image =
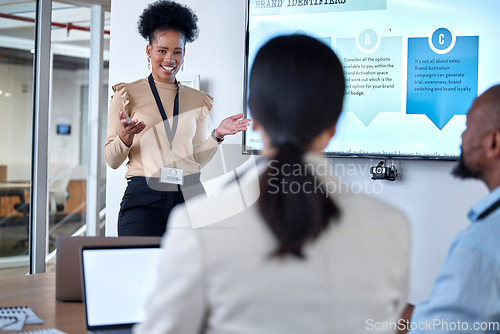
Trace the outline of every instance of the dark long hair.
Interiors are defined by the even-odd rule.
[[[278,153],[269,161],[269,167],[260,179],[260,196],[258,204],[261,215],[278,241],[278,248],[270,255],[279,257],[289,254],[303,258],[302,248],[307,243],[316,239],[328,226],[331,219],[339,216],[340,212],[333,200],[324,192],[305,191],[304,186],[315,182],[315,176],[307,170],[302,156],[312,141],[325,130],[336,124],[342,108],[345,86],[343,69],[336,55],[329,47],[313,38],[303,35],[280,36],[270,41],[259,50],[251,70],[250,81],[249,105],[253,118],[262,125]],[[299,189],[279,188],[282,184],[289,185],[296,184]],[[299,171],[291,173],[290,168]]]

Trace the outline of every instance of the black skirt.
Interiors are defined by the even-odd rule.
[[[185,176],[184,185],[180,186],[176,185],[160,183],[158,178],[134,177],[127,179],[127,186],[120,206],[120,210],[118,218],[118,236],[162,236],[166,230],[168,218],[172,209],[178,204],[182,203],[188,199],[205,193],[204,189],[200,181],[200,173]]]

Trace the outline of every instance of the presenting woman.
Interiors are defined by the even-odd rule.
[[[216,129],[211,129],[209,113],[212,107],[212,99],[208,94],[177,83],[176,74],[183,68],[186,42],[192,42],[198,35],[197,16],[187,7],[174,2],[160,0],[148,6],[141,15],[138,24],[139,33],[149,42],[146,48],[146,52],[151,70],[149,77],[128,83],[120,83],[112,87],[115,92],[109,107],[107,138],[105,146],[105,157],[109,166],[116,169],[128,158],[126,178],[127,187],[121,203],[118,221],[118,235],[162,236],[165,231],[167,219],[173,207],[191,197],[205,193],[200,181],[200,170],[213,156],[226,135],[234,134],[246,129],[250,121],[242,118],[244,114],[238,114],[224,119]]]

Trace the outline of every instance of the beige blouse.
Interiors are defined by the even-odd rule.
[[[113,87],[114,93],[108,111],[108,118],[107,139],[105,145],[105,159],[111,168],[116,169],[128,158],[126,178],[134,176],[159,177],[160,168],[170,163],[170,143],[167,137],[162,118],[154,99],[147,77],[130,83],[119,83]],[[185,176],[199,172],[203,166],[209,162],[217,150],[219,144],[210,134],[212,129],[209,114],[212,107],[212,97],[205,93],[179,84],[179,108],[178,125],[173,142],[172,159],[177,168],[183,168]],[[145,122],[146,128],[134,137],[132,145],[128,148],[118,136],[122,126],[118,115],[122,109],[130,118]],[[173,106],[177,88],[175,84],[168,84],[155,81],[159,95],[168,118],[168,126],[172,126]]]

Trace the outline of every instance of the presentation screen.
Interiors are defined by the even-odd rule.
[[[247,84],[254,58],[260,47],[273,37],[285,34],[305,34],[316,38],[332,48],[342,62],[346,80],[346,91],[343,111],[338,123],[336,134],[324,151],[328,154],[344,156],[365,156],[403,158],[456,159],[460,153],[461,134],[465,128],[466,114],[474,99],[491,86],[500,82],[500,69],[498,57],[500,53],[500,0],[469,1],[465,0],[249,0],[247,6],[246,78]],[[249,128],[243,137],[243,150],[248,153],[262,149],[263,143],[258,133]],[[304,59],[304,66],[315,59],[313,54],[310,59]],[[247,117],[251,118],[251,111],[246,108]]]

